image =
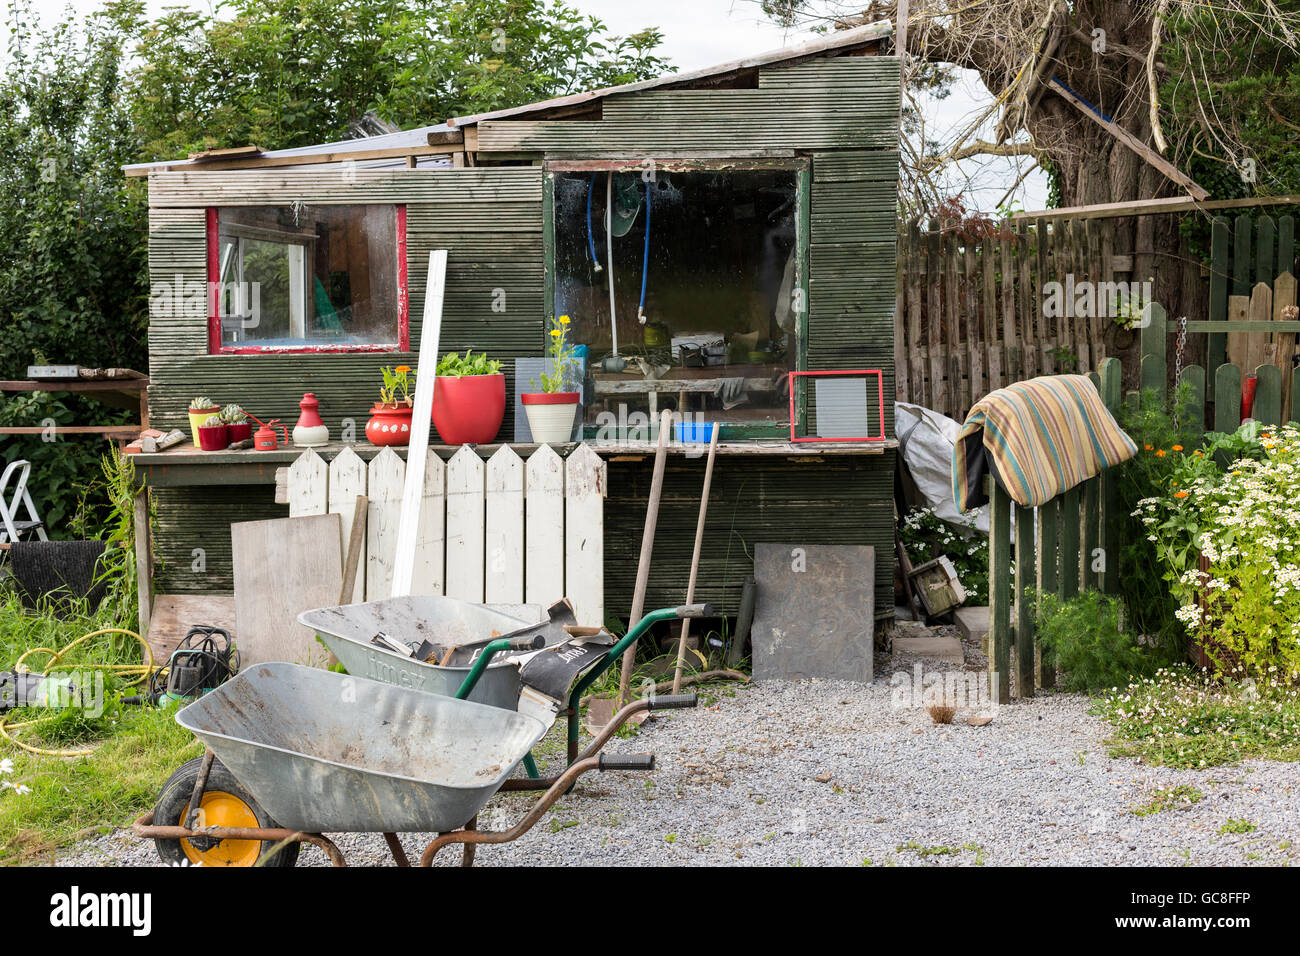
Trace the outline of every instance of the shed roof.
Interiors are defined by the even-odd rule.
[[[439,141],[454,138],[463,128],[480,122],[562,111],[597,103],[609,96],[659,88],[703,88],[719,86],[764,66],[856,52],[873,46],[892,33],[893,25],[886,19],[860,27],[841,31],[804,43],[688,72],[666,74],[658,78],[555,98],[506,109],[450,119],[445,123],[376,136],[270,151],[245,152],[237,157],[226,155],[200,155],[187,159],[131,164],[122,167],[128,176],[144,176],[153,171],[223,169],[289,164],[298,168],[329,165],[351,160],[364,170],[405,167],[408,156],[413,156],[419,168],[451,167],[450,151],[438,152]]]

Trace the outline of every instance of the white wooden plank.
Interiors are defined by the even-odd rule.
[[[367,553],[366,572],[366,601],[380,600],[392,596],[393,562],[398,530],[401,520],[401,508],[406,468],[406,463],[390,448],[385,448],[369,463],[368,474]]]
[[[341,549],[342,557],[345,567],[347,559],[347,546],[352,533],[356,497],[367,494],[367,465],[350,447],[346,447],[328,465],[328,513],[339,513],[341,521]],[[358,567],[352,598],[352,603],[359,603],[365,600],[365,554]]]
[[[558,454],[547,445],[543,445],[530,456],[525,466],[525,486],[526,490],[525,577],[526,602],[546,607],[564,597],[564,463]]]
[[[447,464],[446,469],[447,596],[473,602],[484,602],[485,520],[485,466],[479,455],[468,446],[462,446]]]
[[[445,532],[445,463],[435,454],[429,454],[427,458],[412,580],[411,594],[443,596],[445,587],[444,566]]]
[[[422,527],[420,512],[424,502],[423,486],[429,452],[428,447],[442,316],[448,254],[446,250],[435,250],[430,253],[411,432],[407,455],[406,484],[402,497],[401,510],[402,519],[397,530],[392,587],[393,595],[407,595],[412,593],[418,540]]]
[[[485,598],[486,603],[524,604],[524,463],[509,445],[501,447],[488,461],[486,468],[486,565]]]
[[[325,462],[314,450],[308,449],[295,460],[289,469],[289,497],[290,517],[302,517],[328,513],[328,468]]]
[[[607,484],[607,465],[587,444],[583,444],[565,460],[564,513],[565,558],[564,592],[572,604],[579,624],[589,626],[602,626],[604,622],[603,572],[604,568],[603,506]]]

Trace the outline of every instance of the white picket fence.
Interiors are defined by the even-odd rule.
[[[427,461],[412,593],[443,595],[474,602],[547,605],[567,596],[581,625],[604,624],[603,563],[603,512],[607,471],[605,462],[585,443],[563,460],[550,446],[540,446],[525,462],[510,446],[503,446],[485,463],[473,449],[462,446],[447,463],[432,453]],[[396,541],[407,463],[389,447],[382,450],[368,464],[349,447],[327,464],[314,450],[305,451],[289,468],[287,487],[291,517],[337,512],[341,516],[343,548],[350,538],[356,495],[368,496],[365,558],[359,566],[354,601],[377,600],[390,596]]]

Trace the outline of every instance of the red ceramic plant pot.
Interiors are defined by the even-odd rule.
[[[443,443],[450,445],[489,443],[497,434],[503,421],[506,401],[505,374],[471,376],[439,376],[436,381],[432,413],[432,421]]]
[[[229,426],[225,424],[211,426],[199,426],[198,432],[201,451],[223,451],[230,445],[229,432]]]
[[[374,445],[379,446],[406,445],[409,441],[414,408],[404,404],[386,405],[376,402],[371,411],[371,417],[365,427],[366,438]]]
[[[230,444],[234,444],[252,438],[253,430],[251,422],[228,424],[228,439]]]

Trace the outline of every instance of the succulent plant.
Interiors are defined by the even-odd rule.
[[[210,398],[203,396],[192,398],[189,408],[195,411],[204,410],[216,407]]]
[[[228,424],[240,424],[245,423],[248,419],[246,412],[237,404],[232,403],[225,406],[220,412],[220,416],[223,421]]]
[[[227,424],[220,414],[208,416],[202,423],[201,427],[208,427],[221,426]]]

